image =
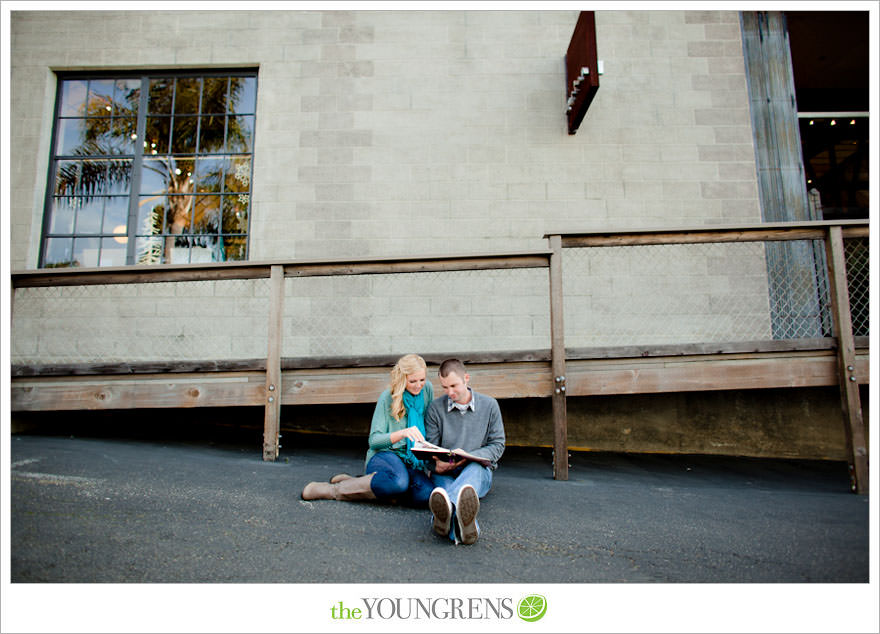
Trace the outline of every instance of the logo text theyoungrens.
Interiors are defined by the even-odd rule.
[[[508,597],[497,598],[473,597],[465,599],[455,597],[425,598],[408,597],[404,598],[376,597],[361,597],[363,607],[344,605],[343,600],[331,606],[331,618],[338,620],[380,619],[385,620],[394,619],[411,620],[431,619],[436,620],[459,619],[510,619],[514,616],[513,601]]]

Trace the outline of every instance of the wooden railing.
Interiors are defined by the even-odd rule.
[[[15,289],[30,287],[72,286],[269,278],[269,298],[267,352],[265,359],[128,363],[87,363],[41,366],[13,366],[12,376],[19,382],[12,389],[13,410],[94,409],[129,407],[188,407],[214,405],[263,405],[265,409],[263,455],[265,460],[277,459],[280,415],[282,403],[333,403],[373,401],[387,382],[387,369],[375,370],[395,362],[389,358],[284,359],[282,353],[282,324],[285,278],[532,268],[548,268],[552,252],[542,250],[525,252],[421,257],[222,263],[84,269],[80,268],[24,271],[12,273],[13,303]],[[466,355],[471,361],[530,360],[533,355],[516,351],[512,356],[501,353]],[[501,396],[535,396],[534,391],[517,389],[523,384],[514,382],[508,386],[487,376]],[[225,378],[238,381],[192,383],[193,375],[202,376],[206,373],[223,373]],[[326,368],[363,368],[356,376],[335,374],[329,377]],[[159,388],[148,381],[161,381],[170,373],[177,377],[173,385]],[[114,379],[97,386],[83,381],[91,375]],[[63,376],[80,378],[65,386],[48,379]],[[128,385],[118,379],[137,375],[139,382]],[[291,381],[283,381],[286,371]]]
[[[867,221],[818,221],[801,223],[769,223],[758,225],[716,226],[682,229],[659,229],[546,234],[556,258],[564,248],[585,247],[600,248],[605,247],[737,242],[763,242],[805,240],[820,240],[824,242],[831,300],[834,338],[831,344],[837,351],[837,382],[840,387],[852,487],[855,492],[866,493],[868,489],[868,456],[863,417],[858,387],[860,374],[857,364],[855,339],[853,335],[843,242],[845,238],[866,238],[870,235]],[[562,342],[554,342],[554,368],[557,378],[566,376]],[[560,411],[557,425],[564,425],[564,399],[556,395],[554,399],[554,411]],[[786,383],[793,386],[801,384],[796,373],[788,376]],[[770,387],[770,382],[760,381],[756,387]],[[565,429],[558,430],[557,434],[564,439]],[[556,296],[561,305],[563,295],[559,292]],[[557,330],[562,331],[561,324],[557,324]]]
[[[824,385],[840,385],[853,490],[867,493],[867,450],[857,384],[868,382],[867,353],[857,350],[849,313],[843,239],[868,237],[867,221],[840,221],[631,231],[546,234],[550,249],[511,253],[390,258],[221,263],[109,268],[17,271],[12,273],[13,311],[15,288],[268,278],[270,288],[266,358],[237,360],[24,366],[13,366],[12,410],[91,409],[133,407],[189,407],[215,405],[260,405],[265,408],[263,458],[271,461],[278,457],[281,404],[371,402],[384,387],[392,357],[283,358],[284,278],[298,277],[530,268],[548,268],[550,331],[550,350],[457,353],[468,361],[486,391],[499,398],[550,397],[553,405],[553,477],[568,479],[566,396]],[[566,349],[564,328],[563,249],[572,247],[806,240],[825,241],[835,337],[813,340],[741,342],[723,346],[717,344],[589,349]],[[208,375],[222,374],[224,382],[204,380]],[[424,354],[429,363],[442,355]]]

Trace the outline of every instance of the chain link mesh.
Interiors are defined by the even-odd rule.
[[[355,275],[346,277],[316,277],[286,279],[285,295],[283,356],[287,357],[348,356],[441,352],[549,349],[549,288],[546,268]]]
[[[806,241],[570,248],[563,250],[564,319],[566,347],[654,345],[794,339],[832,336],[823,242]],[[470,351],[545,350],[550,348],[549,287],[546,268],[286,278],[285,283],[282,354],[286,357],[357,356]],[[264,279],[15,289],[10,360],[23,365],[266,358],[270,284]],[[868,239],[845,240],[851,311],[855,336],[869,335]]]
[[[268,280],[236,280],[95,285],[19,289],[15,292],[11,351],[12,363],[28,365],[53,364],[210,360],[245,358],[265,358],[267,347]]]
[[[564,249],[565,343],[569,347],[682,344],[811,338],[831,336],[831,324],[823,242],[805,241],[658,245]],[[860,316],[867,313],[867,302],[859,298],[867,293],[865,283],[857,287],[851,282],[851,291]],[[864,254],[865,264],[852,267],[852,275],[867,269],[867,249],[853,249],[853,262]]]
[[[844,250],[846,259],[848,288],[852,323],[854,336],[869,336],[869,243],[867,237],[844,240]]]
[[[823,241],[766,242],[765,253],[768,265],[768,273],[773,339],[779,340],[826,337],[832,335],[832,326],[826,262]]]

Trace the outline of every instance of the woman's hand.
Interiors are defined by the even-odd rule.
[[[398,443],[401,439],[406,438],[412,441],[424,441],[425,439],[420,430],[416,426],[412,426],[392,433],[390,439],[392,444]]]

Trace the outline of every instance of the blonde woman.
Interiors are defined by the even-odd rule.
[[[426,363],[420,355],[409,354],[400,358],[391,371],[390,387],[381,394],[374,410],[368,442],[369,446],[365,461],[365,476],[351,478],[343,474],[333,477],[330,482],[311,482],[301,491],[304,500],[321,499],[354,500],[376,499],[385,500],[396,499],[408,505],[427,507],[427,502],[434,487],[424,463],[416,458],[410,451],[413,441],[424,440],[424,414],[433,397],[433,386],[426,379]]]

